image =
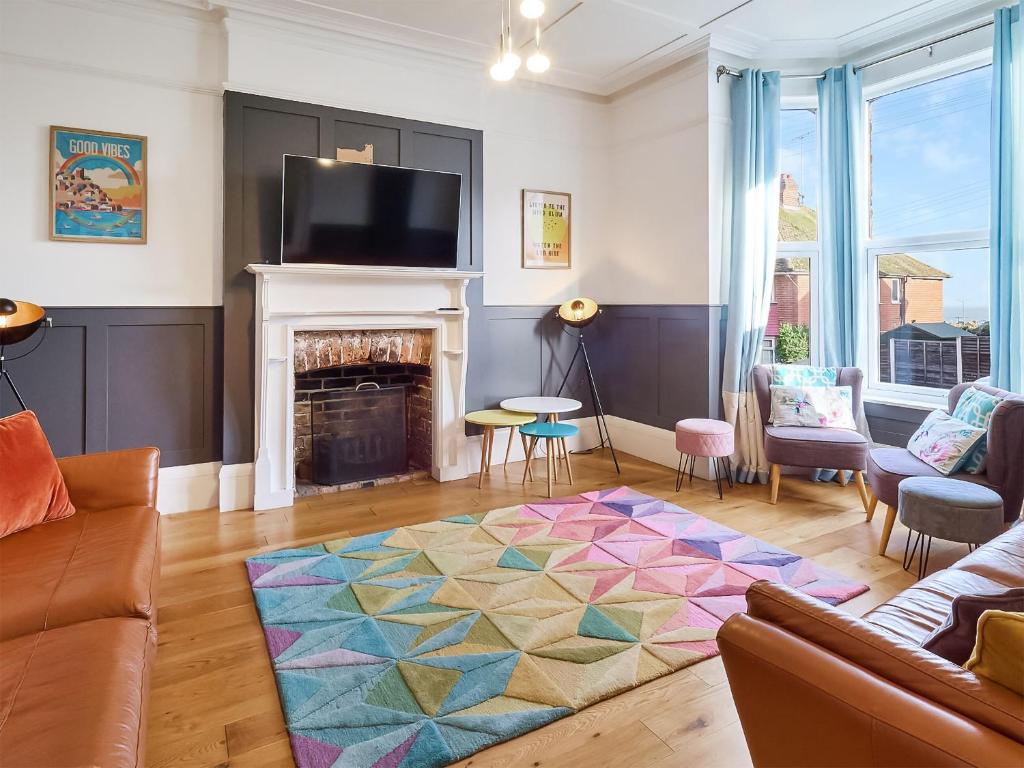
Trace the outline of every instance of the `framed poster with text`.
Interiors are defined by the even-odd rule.
[[[571,265],[571,195],[567,193],[523,189],[522,193],[521,222],[522,250],[522,267],[542,269],[569,269]]]
[[[146,137],[119,133],[50,126],[50,199],[51,219],[49,236],[51,240],[139,244],[146,244],[147,206],[147,174]]]

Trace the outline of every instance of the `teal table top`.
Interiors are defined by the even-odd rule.
[[[538,422],[524,425],[520,427],[520,433],[529,436],[541,438],[564,438],[574,436],[579,432],[579,428],[575,425],[559,422],[555,423],[551,422]]]

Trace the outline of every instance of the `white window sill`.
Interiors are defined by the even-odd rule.
[[[866,391],[861,395],[864,402],[917,409],[929,412],[938,408],[947,408],[948,400],[945,393],[936,397],[916,397],[899,393],[890,393],[874,391]]]

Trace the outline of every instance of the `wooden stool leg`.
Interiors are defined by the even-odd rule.
[[[488,456],[488,449],[489,435],[493,428],[485,426],[484,428],[481,446],[481,459],[478,482],[478,489],[482,488],[482,483],[487,466]]]
[[[569,452],[565,443],[565,438],[561,439],[562,447],[566,465],[566,468],[570,485],[573,485],[574,481],[572,471],[571,462],[570,464]]]
[[[879,545],[878,554],[884,556],[891,534],[897,514],[897,508],[892,505],[887,506],[886,517],[884,523]]]
[[[511,448],[516,430],[516,426],[510,427],[509,437],[507,445],[505,457],[504,458],[503,467],[507,469],[507,466]]]
[[[868,512],[869,504],[869,499],[867,490],[864,481],[862,471],[853,471],[853,478],[866,513]]]
[[[532,463],[530,459],[529,440],[526,435],[520,432],[520,436],[522,440],[524,452],[524,457],[526,458],[527,466],[526,470],[529,474],[529,478],[532,482],[534,479],[532,468]]]
[[[528,476],[531,481],[533,480],[532,465],[532,459],[537,441],[537,437],[530,437],[528,447],[526,451],[526,467],[524,470],[522,485],[525,486]]]
[[[550,499],[553,494],[553,476],[557,462],[553,451],[552,438],[546,438],[547,470],[547,495]]]
[[[781,465],[776,464],[772,464],[770,470],[770,504],[776,504],[778,496],[781,477]]]
[[[487,472],[489,473],[493,457],[493,449],[495,433],[495,428],[491,426],[487,428],[488,430],[488,444],[487,467]]]
[[[870,522],[872,519],[879,500],[873,492],[870,495],[866,509],[866,521]]]

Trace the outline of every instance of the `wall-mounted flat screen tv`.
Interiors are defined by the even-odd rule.
[[[457,262],[462,178],[460,174],[284,155],[282,208],[282,263],[307,263],[383,267],[456,268]]]

